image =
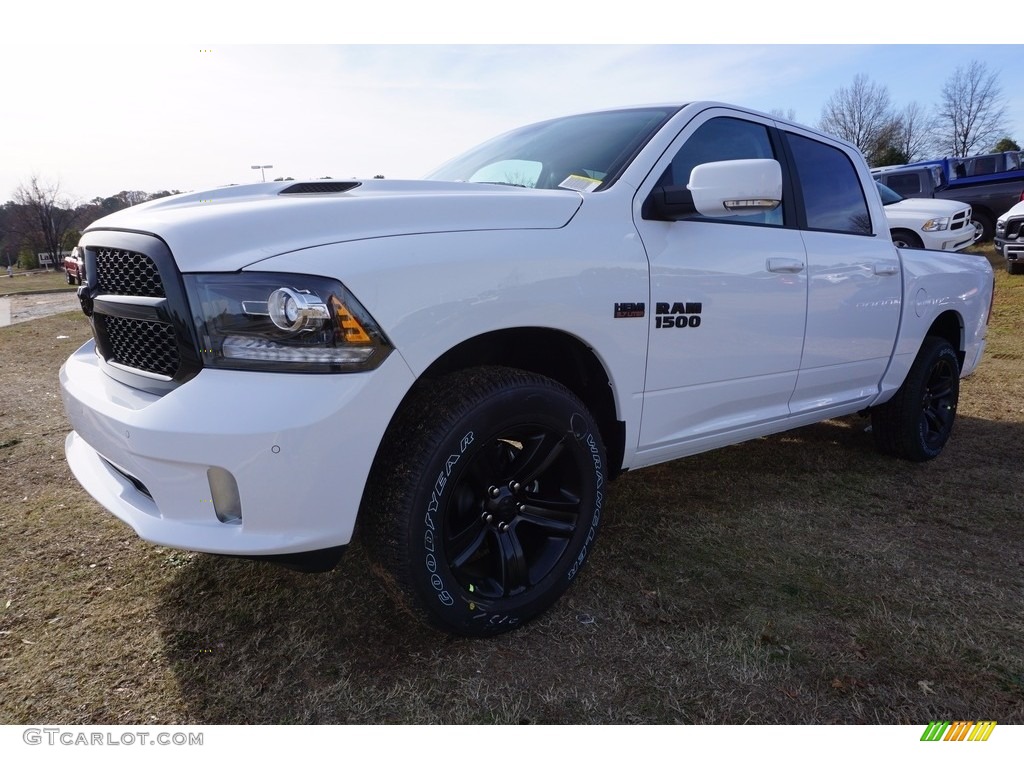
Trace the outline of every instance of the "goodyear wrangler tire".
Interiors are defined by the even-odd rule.
[[[482,636],[511,630],[534,618],[554,603],[570,584],[592,548],[600,520],[605,490],[605,451],[593,417],[577,397],[556,382],[541,376],[505,368],[476,368],[417,386],[385,437],[372,472],[367,501],[361,514],[367,521],[368,547],[411,610],[436,627],[455,634]]]
[[[877,448],[884,453],[919,462],[933,459],[939,455],[951,435],[958,403],[959,385],[959,359],[955,350],[944,338],[926,337],[903,384],[890,401],[872,410],[872,430]]]

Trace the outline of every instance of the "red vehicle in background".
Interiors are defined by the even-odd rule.
[[[78,284],[82,285],[85,279],[85,269],[84,256],[81,248],[76,246],[69,255],[64,258],[63,264],[67,282],[70,285]]]

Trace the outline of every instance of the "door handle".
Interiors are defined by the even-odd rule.
[[[880,276],[892,276],[898,274],[900,270],[899,262],[884,261],[882,262],[875,262],[874,267],[874,274]]]
[[[767,268],[769,272],[780,273],[793,274],[802,272],[805,267],[804,263],[796,259],[784,258],[769,258],[767,261]]]

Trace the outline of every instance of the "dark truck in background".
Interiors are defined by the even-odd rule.
[[[972,219],[981,233],[981,240],[990,241],[995,233],[995,221],[1014,205],[1024,199],[1024,170],[1021,166],[1021,152],[1012,151],[965,158],[945,158],[912,164],[871,169],[872,177],[907,198],[934,198],[955,200],[972,206]]]

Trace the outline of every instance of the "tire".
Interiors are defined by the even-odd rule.
[[[894,245],[899,248],[912,248],[919,249],[923,248],[923,241],[915,234],[907,230],[897,229],[891,231],[891,235]]]
[[[993,239],[995,234],[994,221],[991,215],[985,212],[972,209],[972,221],[981,232],[981,235],[975,241],[976,243],[989,241]]]
[[[952,432],[958,402],[959,388],[959,361],[956,351],[945,339],[931,336],[925,339],[905,381],[890,401],[872,409],[872,430],[877,448],[884,453],[917,462],[934,459],[941,453]]]
[[[417,385],[386,434],[375,461],[360,517],[370,553],[405,605],[420,618],[443,631],[468,636],[495,635],[525,624],[551,606],[572,582],[593,546],[603,508],[606,455],[594,419],[576,396],[556,382],[541,376],[509,368],[474,368]]]
[[[1019,274],[1024,272],[1023,265],[1019,262],[1008,261],[1006,266],[1008,274],[1012,275]]]
[[[69,273],[65,271],[66,281],[68,285],[73,285],[75,284],[73,276]]]

